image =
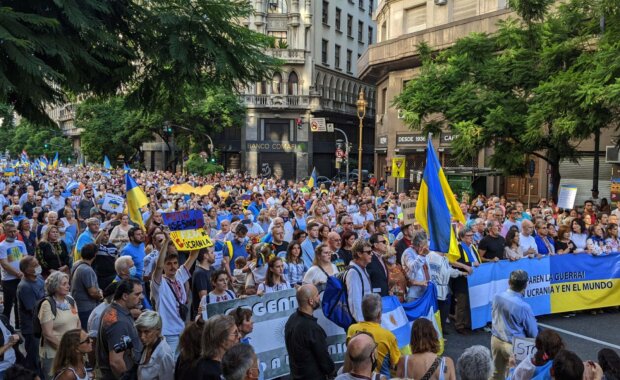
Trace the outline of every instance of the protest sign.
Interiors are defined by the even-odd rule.
[[[229,301],[207,304],[207,314],[211,317],[218,314],[229,314],[239,307],[246,308],[252,311],[254,326],[253,331],[248,337],[258,357],[260,370],[266,380],[288,375],[290,371],[289,367],[288,353],[286,349],[284,334],[284,329],[290,315],[296,311],[297,307],[296,293],[295,288],[278,292],[268,293],[262,296],[253,296]],[[344,358],[346,336],[344,330],[325,318],[320,308],[313,315],[318,318],[318,322],[327,334],[328,351],[335,362],[342,362]]]
[[[204,220],[202,212],[199,210],[186,210],[184,211],[173,212],[167,213],[162,213],[163,223],[168,226],[171,231],[190,230],[197,229],[204,227]]]
[[[125,200],[122,196],[106,193],[104,197],[103,202],[101,208],[106,211],[116,213],[123,213]]]
[[[179,251],[188,251],[193,250],[200,249],[212,246],[213,244],[209,236],[204,229],[200,228],[200,229],[191,230],[173,231],[170,232],[170,238],[175,246]]]
[[[403,221],[404,225],[413,224],[415,221],[415,212],[416,202],[412,201],[406,201],[408,202],[403,202],[401,206],[402,207],[403,215]]]
[[[515,357],[515,362],[519,363],[527,358],[528,356],[533,355],[536,351],[535,343],[535,339],[533,338],[513,337],[513,353]]]
[[[569,210],[573,208],[578,190],[577,186],[571,185],[562,185],[560,187],[557,206],[560,208]]]

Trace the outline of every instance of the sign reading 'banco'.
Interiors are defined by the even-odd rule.
[[[295,143],[283,141],[281,142],[259,141],[246,141],[246,151],[265,152],[302,152],[307,150],[307,145],[304,143]]]

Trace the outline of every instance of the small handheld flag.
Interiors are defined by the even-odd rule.
[[[111,164],[109,159],[107,155],[105,155],[104,158],[104,165],[103,163],[104,168],[108,170],[111,169]]]
[[[307,187],[312,189],[313,188],[317,187],[318,184],[317,179],[316,168],[313,168],[312,174],[311,175],[307,183]]]
[[[142,214],[140,208],[145,207],[149,203],[148,199],[145,194],[132,177],[128,174],[129,173],[125,174],[127,206],[128,211],[130,219],[131,220],[139,225],[144,230],[144,223],[142,218]]]
[[[59,160],[58,151],[57,153],[56,151],[55,156],[52,162],[52,169],[57,169],[59,165]]]

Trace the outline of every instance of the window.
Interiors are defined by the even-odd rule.
[[[325,65],[329,64],[328,63],[328,41],[324,39],[322,41],[322,63]]]
[[[347,15],[347,35],[352,38],[353,18],[353,16],[351,15]]]
[[[373,9],[373,0],[369,0],[369,7],[368,12],[369,10],[368,14],[371,15],[372,15]]]
[[[381,26],[381,41],[385,41],[388,39],[387,32],[387,26],[386,22],[383,22]]]
[[[335,15],[335,26],[337,31],[340,31],[341,29],[341,10],[340,8],[336,8]]]
[[[275,73],[272,79],[272,94],[281,94],[282,86],[281,87],[282,81],[282,77],[280,73]]]
[[[358,42],[364,43],[363,42],[363,37],[364,25],[363,21],[358,21]]]
[[[372,26],[369,26],[368,29],[368,45],[371,45],[373,42],[373,33],[374,31]]]
[[[346,69],[348,73],[351,73],[352,71],[352,50],[347,50],[347,54]]]
[[[299,82],[297,74],[294,71],[289,74],[288,83],[288,94],[291,95],[298,95],[298,82]]]
[[[322,23],[324,24],[328,24],[328,18],[329,14],[328,12],[329,2],[327,1],[323,1],[322,10]]]
[[[284,13],[284,14],[288,13],[287,6],[287,1],[285,0],[269,0],[268,5],[268,13]]]
[[[340,62],[341,46],[336,44],[335,47],[335,60],[334,67],[338,69],[340,69]]]
[[[359,0],[359,1],[358,5],[361,10],[364,10],[364,0]]]
[[[268,36],[274,38],[275,46],[277,48],[285,48],[283,47],[287,45],[287,32],[285,31],[268,31]]]
[[[426,28],[426,4],[406,9],[404,13],[404,27],[403,33],[410,33]]]
[[[379,114],[384,114],[386,113],[387,95],[387,88],[383,88],[381,91],[381,95],[380,104]]]

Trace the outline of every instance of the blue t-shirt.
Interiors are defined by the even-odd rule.
[[[136,268],[136,278],[142,281],[144,269],[145,247],[143,242],[137,246],[131,243],[125,246],[121,252],[121,256],[130,256],[132,259]]]

